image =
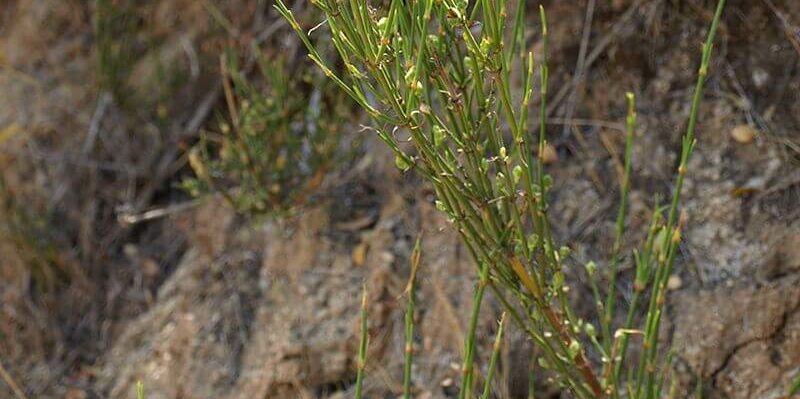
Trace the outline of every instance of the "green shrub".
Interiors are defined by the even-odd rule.
[[[544,48],[536,74],[533,54],[523,51],[525,2],[510,11],[508,0],[478,0],[471,7],[466,0],[392,0],[389,7],[375,12],[365,1],[319,0],[311,2],[326,15],[323,23],[344,66],[344,74],[332,70],[285,4],[279,0],[276,6],[307,47],[311,60],[374,119],[374,131],[395,152],[397,166],[404,171],[413,169],[430,181],[437,195],[437,208],[446,213],[476,262],[478,278],[467,334],[460,398],[472,397],[474,383],[475,331],[485,288],[492,289],[513,321],[541,351],[540,365],[552,371],[559,384],[578,398],[618,397],[659,398],[669,369],[658,340],[667,280],[675,262],[682,226],[678,205],[688,162],[695,144],[694,132],[713,41],[725,0],[720,0],[704,49],[671,203],[667,208],[656,205],[646,242],[633,255],[636,273],[632,303],[624,325],[613,326],[616,275],[626,218],[632,143],[636,117],[634,97],[629,94],[626,172],[623,178],[613,257],[603,269],[610,279],[599,285],[594,263],[586,266],[595,286],[599,328],[577,317],[567,295],[564,267],[570,249],[556,244],[548,216],[547,193],[552,184],[539,155],[546,149],[546,102],[548,90],[547,27],[544,9],[540,10]],[[528,124],[535,75],[539,78],[538,138],[534,141]],[[638,359],[628,359],[628,339],[631,334],[643,336],[642,350]],[[511,87],[515,66],[520,66],[523,84],[520,102],[516,102]],[[635,329],[634,315],[643,304],[646,309],[645,324]]]
[[[287,212],[306,202],[341,155],[340,146],[345,123],[350,116],[349,100],[318,74],[303,68],[289,75],[289,62],[281,56],[258,57],[258,79],[249,79],[233,52],[228,52],[223,64],[228,112],[227,118],[221,119],[219,132],[206,134],[190,153],[190,163],[197,177],[185,180],[182,186],[195,196],[218,191],[239,212],[279,214]]]
[[[138,29],[136,23],[134,2],[127,0],[97,0],[94,9],[94,23],[95,45],[98,73],[98,84],[101,89],[109,91],[120,101],[124,101],[130,89],[127,85],[127,81],[135,62],[134,50],[133,46]]]

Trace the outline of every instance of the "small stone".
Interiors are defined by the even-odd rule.
[[[677,290],[681,288],[682,286],[682,280],[679,276],[675,275],[673,275],[668,278],[667,284],[667,288],[670,290]]]
[[[550,144],[546,144],[543,151],[541,155],[543,163],[548,165],[557,162],[559,158],[555,147]]]
[[[65,399],[83,399],[87,398],[87,396],[86,392],[80,389],[74,388],[72,388],[68,390],[64,396]]]
[[[770,79],[770,73],[765,70],[761,68],[755,68],[752,73],[752,81],[757,88],[762,88],[767,84]]]
[[[359,267],[364,265],[366,259],[366,255],[368,247],[367,244],[362,242],[355,246],[352,251],[352,261],[355,266]]]
[[[733,128],[730,133],[732,138],[737,142],[741,144],[747,144],[752,143],[756,135],[757,131],[748,125],[742,124],[744,125],[739,125]]]

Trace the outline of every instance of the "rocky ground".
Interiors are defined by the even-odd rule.
[[[401,175],[380,143],[366,136],[361,155],[330,177],[314,206],[283,220],[246,219],[214,197],[153,219],[136,219],[148,211],[190,203],[176,185],[189,171],[182,151],[221,108],[213,58],[220,41],[200,1],[143,1],[156,40],[140,51],[188,73],[170,92],[129,108],[96,91],[91,8],[78,0],[11,0],[0,4],[0,160],[3,198],[0,213],[0,364],[27,397],[132,397],[136,381],[144,381],[149,398],[342,398],[352,396],[361,286],[366,281],[370,302],[370,363],[366,385],[369,397],[396,397],[400,391],[403,339],[402,294],[409,272],[408,257],[416,235],[424,236],[417,321],[418,349],[413,381],[419,398],[446,398],[455,392],[474,269],[469,256],[433,205],[431,190],[413,175]],[[669,302],[664,338],[675,350],[678,397],[690,397],[699,384],[706,398],[776,398],[800,371],[800,52],[800,2],[749,0],[730,3],[721,28],[684,202],[689,219]],[[596,3],[589,34],[585,36],[588,3],[546,2],[553,30],[551,136],[559,159],[549,168],[555,180],[552,215],[558,237],[572,247],[576,262],[607,258],[611,245],[622,137],[618,129],[624,114],[624,91],[635,90],[639,100],[639,122],[635,146],[630,249],[640,238],[655,194],[668,194],[688,108],[701,39],[710,18],[711,2],[618,0]],[[498,397],[524,397],[530,345],[512,327],[502,356]],[[279,31],[276,47],[291,41],[284,27],[275,28],[268,2],[228,1],[221,8],[258,32]],[[479,354],[487,355],[500,308],[490,297],[480,325]],[[135,86],[145,93],[157,92],[147,63],[140,63]],[[0,397],[13,397],[7,380],[0,384]],[[629,274],[624,270],[620,288],[629,291]],[[527,42],[538,50],[540,41],[532,32]]]

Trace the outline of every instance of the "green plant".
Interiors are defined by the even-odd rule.
[[[4,177],[0,175],[0,221],[0,239],[6,240],[12,244],[16,251],[16,255],[20,257],[28,268],[34,283],[38,289],[44,292],[49,292],[70,282],[70,275],[65,269],[57,238],[54,233],[54,226],[50,212],[36,210],[22,198],[9,190]]]
[[[239,65],[238,57],[229,51],[223,61],[222,66],[228,110],[228,120],[222,120],[219,134],[205,134],[189,154],[190,163],[197,177],[185,180],[182,186],[195,196],[218,191],[239,212],[279,214],[287,212],[306,201],[315,188],[319,186],[341,154],[339,150],[344,123],[348,115],[348,101],[319,75],[301,68],[299,73],[300,79],[290,79],[289,62],[280,56],[258,56],[258,77],[261,84],[255,83]]]
[[[133,45],[137,30],[135,14],[135,4],[130,0],[97,0],[95,3],[93,19],[98,73],[98,83],[101,88],[110,92],[120,101],[124,101],[129,89],[126,82],[135,62]]]
[[[792,397],[794,395],[800,394],[800,375],[795,378],[795,379],[790,386],[787,391],[787,395],[788,397]]]
[[[634,95],[628,94],[626,157],[614,249],[604,301],[597,280],[593,280],[600,330],[577,317],[568,299],[564,269],[570,250],[556,244],[548,216],[547,194],[553,180],[545,173],[542,157],[533,157],[546,149],[546,103],[548,90],[547,25],[544,9],[540,8],[541,32],[544,48],[538,70],[539,90],[538,138],[534,144],[528,127],[535,73],[534,55],[523,50],[525,2],[518,2],[509,23],[508,0],[478,0],[471,6],[464,0],[392,0],[387,10],[373,11],[365,1],[316,0],[312,3],[323,12],[330,37],[346,73],[334,72],[287,7],[279,0],[276,7],[307,47],[311,60],[374,119],[376,133],[394,151],[397,166],[404,171],[414,169],[431,183],[437,195],[436,206],[447,215],[476,262],[478,277],[465,345],[460,398],[470,397],[474,382],[475,336],[478,316],[486,288],[491,288],[519,329],[523,329],[541,351],[540,366],[553,372],[559,384],[578,398],[618,397],[659,398],[666,375],[658,340],[667,279],[673,268],[683,226],[678,207],[687,165],[695,144],[695,128],[713,42],[725,0],[720,0],[704,47],[670,207],[657,206],[644,245],[633,253],[636,269],[634,296],[625,324],[615,329],[612,322],[615,311],[615,283],[626,216],[631,166],[631,149],[636,120]],[[626,363],[630,335],[642,335],[643,343],[639,361]],[[521,67],[522,94],[517,103],[511,90],[515,64]],[[635,312],[643,299],[648,303],[643,327],[634,330]],[[594,262],[586,266],[592,280],[597,278]]]
[[[484,389],[481,398],[484,399],[489,399],[491,394],[491,384],[496,370],[501,349],[506,321],[506,313],[503,313],[498,323],[498,328],[493,347],[493,349],[488,368],[487,374],[484,385]]]
[[[404,361],[403,395],[404,399],[409,399],[411,396],[411,381],[413,357],[414,347],[413,348],[414,332],[414,312],[416,301],[416,290],[417,286],[416,281],[417,272],[421,261],[421,237],[418,237],[411,255],[411,274],[405,292],[407,296],[407,305],[405,317],[405,339],[406,337],[404,352],[405,356]]]
[[[355,398],[360,399],[362,396],[363,382],[366,366],[368,342],[368,317],[367,294],[367,289],[365,284],[362,291],[360,322],[360,334],[357,364],[357,376],[355,386]]]

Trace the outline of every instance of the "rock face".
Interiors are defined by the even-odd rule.
[[[354,382],[361,288],[364,283],[369,293],[371,372],[377,377],[367,385],[368,392],[391,392],[398,384],[402,322],[398,304],[408,271],[407,258],[413,236],[408,236],[403,215],[408,210],[399,195],[382,192],[382,207],[372,216],[369,229],[361,221],[374,210],[356,209],[344,220],[330,221],[331,210],[323,206],[283,222],[242,229],[218,221],[224,210],[218,202],[207,205],[197,218],[213,224],[204,227],[200,222],[194,228],[208,245],[189,250],[171,278],[159,290],[154,308],[128,325],[102,361],[102,371],[98,376],[98,388],[112,397],[133,396],[137,380],[144,382],[150,398],[199,397],[249,398],[255,397],[316,398],[343,391]],[[450,364],[458,360],[460,316],[454,313],[452,300],[466,301],[470,293],[459,288],[462,283],[469,287],[468,259],[451,251],[459,246],[451,234],[432,235],[426,242],[426,275],[419,294],[426,307],[420,315],[419,332],[425,336],[425,354],[417,365],[423,369],[420,386],[435,386],[447,376],[457,376]],[[442,229],[444,223],[438,216],[423,224],[427,231]],[[349,248],[362,245],[367,248],[362,261]],[[426,204],[422,211],[432,213],[432,208]]]
[[[800,277],[795,274],[757,287],[743,283],[707,291],[678,295],[672,306],[675,326],[673,342],[682,361],[688,366],[687,375],[702,379],[711,398],[773,398],[785,393],[785,387],[789,385],[789,377],[800,371]],[[704,309],[701,312],[686,309]]]
[[[366,391],[377,396],[397,394],[401,379],[402,328],[402,292],[412,238],[409,229],[418,223],[426,235],[421,276],[418,321],[418,349],[414,382],[420,397],[446,398],[458,376],[459,348],[466,322],[460,310],[469,305],[470,261],[459,252],[457,237],[445,229],[447,225],[427,203],[413,205],[385,186],[375,194],[383,205],[377,212],[355,211],[352,220],[331,221],[329,208],[317,208],[284,223],[243,229],[230,223],[195,227],[207,244],[189,251],[172,277],[160,288],[155,307],[129,325],[103,359],[97,387],[115,397],[132,396],[136,380],[145,382],[149,397],[298,398],[350,397],[354,377],[361,283],[365,281],[369,294],[370,326],[369,377]],[[669,304],[671,330],[666,335],[676,352],[676,377],[681,397],[691,397],[699,378],[708,398],[777,398],[800,367],[800,279],[796,254],[798,234],[782,240],[763,266],[772,268],[767,277],[745,276],[710,289],[677,290]],[[512,332],[502,374],[507,385],[499,387],[511,397],[521,396],[520,382],[524,376],[513,371],[526,366],[527,343]],[[493,333],[493,318],[498,308],[490,298],[481,324],[480,347],[486,352]],[[211,202],[199,213],[213,216],[218,219],[221,209]],[[362,263],[350,248],[362,245],[367,247]],[[367,226],[360,215],[377,214]],[[342,242],[342,233],[351,237]]]

